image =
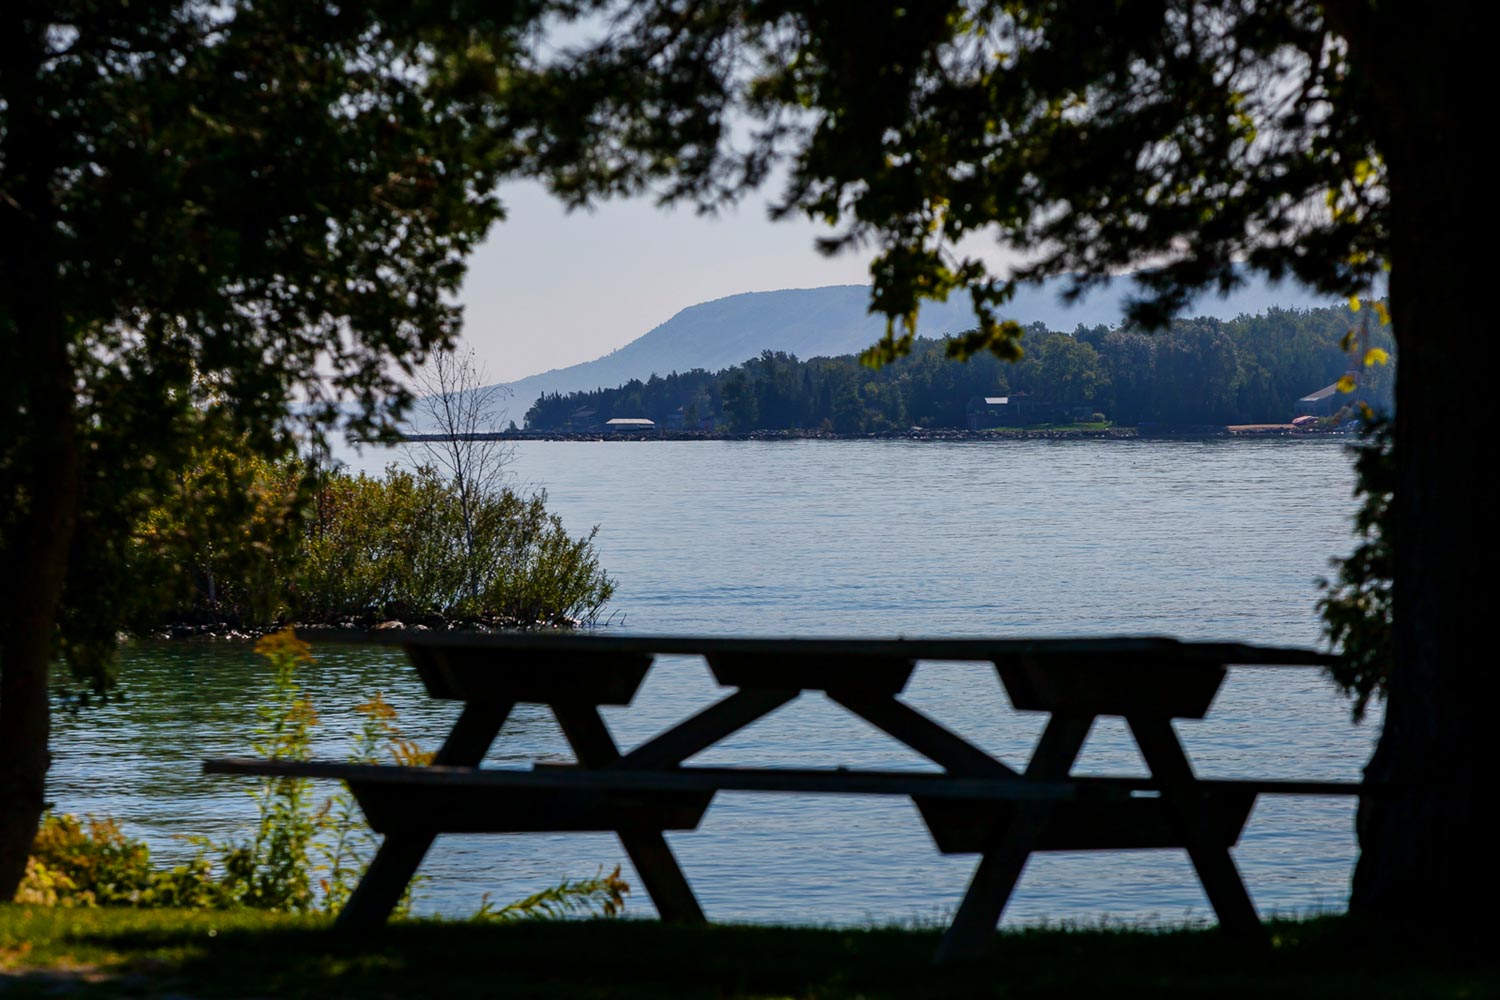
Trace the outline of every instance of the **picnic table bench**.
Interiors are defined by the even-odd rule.
[[[1264,930],[1230,854],[1259,794],[1359,795],[1359,782],[1197,778],[1171,722],[1204,717],[1230,665],[1308,665],[1327,660],[1310,650],[1150,638],[995,640],[706,639],[675,637],[404,632],[370,634],[370,640],[402,644],[432,697],[463,702],[462,712],[429,767],[223,758],[205,762],[204,772],[345,780],[374,830],[385,836],[375,858],[337,920],[343,928],[370,928],[386,921],[438,833],[616,832],[663,920],[703,922],[703,912],[663,833],[696,828],[715,795],[726,791],[909,796],[942,853],[981,855],[977,870],[937,953],[939,962],[974,957],[988,942],[1031,852],[1185,848],[1224,931],[1253,943],[1264,942]],[[817,691],[941,767],[941,772],[691,766],[684,762],[806,692]],[[1015,710],[1049,714],[1041,736],[1024,770],[1016,770],[907,704],[900,696],[919,659],[991,663]],[[632,749],[620,750],[598,711],[601,705],[628,705],[659,654],[702,656],[719,684],[735,690],[703,710]],[[576,757],[573,765],[537,764],[528,769],[479,766],[517,703],[550,706]],[[1150,772],[1142,777],[1071,774],[1095,718],[1122,716]]]

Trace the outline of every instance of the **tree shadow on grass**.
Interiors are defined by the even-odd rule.
[[[796,997],[800,998],[1152,996],[1297,997],[1475,997],[1500,995],[1495,963],[1480,951],[1438,942],[1403,942],[1356,928],[1340,918],[1274,923],[1271,953],[1250,953],[1213,930],[1047,929],[1000,934],[986,959],[967,966],[939,969],[930,963],[940,935],[936,930],[779,928],[724,925],[684,928],[637,920],[531,921],[500,925],[412,921],[358,937],[315,927],[258,929],[240,926],[208,936],[202,926],[91,933],[75,940],[128,957],[120,974],[105,982],[77,981],[66,991],[79,996],[306,997],[478,996],[569,997]]]

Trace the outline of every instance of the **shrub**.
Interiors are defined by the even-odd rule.
[[[595,617],[614,592],[614,583],[599,565],[593,533],[573,539],[557,516],[547,512],[545,492],[524,496],[507,488],[474,498],[468,520],[455,491],[434,471],[426,466],[410,471],[391,466],[383,479],[334,472],[315,491],[316,514],[307,522],[301,560],[291,591],[295,613],[308,620],[333,620],[363,617],[396,618],[440,616],[515,625],[563,625]]]
[[[128,577],[146,583],[134,592],[145,599],[129,618],[138,632],[175,623],[225,623],[239,627],[263,627],[290,619],[315,622],[434,617],[509,626],[568,625],[594,619],[614,592],[614,583],[600,566],[592,531],[575,539],[546,507],[546,493],[524,495],[505,487],[465,492],[428,465],[409,470],[392,465],[381,478],[336,471],[311,474],[295,464],[239,461],[226,449],[213,449],[139,525],[131,544]]]
[[[288,611],[285,583],[298,554],[299,522],[303,503],[301,470],[292,462],[274,463],[241,454],[229,445],[200,449],[197,462],[176,479],[173,490],[151,508],[130,537],[127,558],[135,592],[146,600],[128,609],[127,624],[142,631],[169,622],[252,624],[274,622]]]
[[[259,816],[254,838],[247,843],[221,848],[224,888],[234,902],[254,908],[300,911],[312,908],[314,895],[308,860],[310,848],[322,825],[327,809],[314,809],[310,781],[291,777],[265,777],[252,793]],[[309,758],[312,730],[318,723],[317,713],[296,676],[297,667],[312,662],[310,647],[288,628],[260,639],[254,648],[273,666],[271,699],[257,710],[260,718],[252,745],[255,752],[270,759],[302,761]]]
[[[90,816],[81,819],[70,814],[47,814],[40,825],[24,877],[15,899],[19,903],[67,906],[163,906],[200,907],[221,905],[224,897],[205,858],[168,870],[157,870],[151,865],[148,845],[126,836],[112,819]]]
[[[1318,584],[1324,593],[1317,605],[1326,638],[1339,655],[1339,662],[1329,669],[1334,679],[1353,700],[1352,715],[1356,722],[1362,718],[1372,697],[1384,698],[1395,662],[1392,614],[1392,582],[1394,573],[1393,506],[1396,477],[1393,424],[1387,419],[1375,419],[1367,416],[1362,443],[1355,447],[1356,496],[1363,498],[1354,520],[1354,531],[1360,542],[1349,556],[1331,561],[1337,572],[1336,580],[1321,579]]]

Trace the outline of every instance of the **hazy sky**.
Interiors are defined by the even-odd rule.
[[[800,219],[773,223],[767,219],[764,199],[751,200],[716,218],[700,218],[689,209],[661,210],[646,200],[607,202],[594,211],[569,214],[536,184],[515,184],[501,190],[510,218],[494,227],[487,242],[472,259],[461,301],[466,305],[464,343],[474,349],[490,380],[506,381],[596,358],[637,338],[687,306],[741,292],[868,282],[869,252],[851,252],[827,259],[813,247],[815,237],[828,231]]]

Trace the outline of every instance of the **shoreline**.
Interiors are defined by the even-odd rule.
[[[1354,429],[1311,430],[1284,425],[1257,425],[1078,428],[1030,428],[971,430],[951,428],[911,428],[859,434],[843,434],[819,430],[758,430],[745,433],[671,430],[613,433],[602,432],[534,431],[486,432],[460,435],[414,434],[403,436],[397,443],[446,441],[451,440],[527,442],[780,441],[867,441],[890,440],[925,441],[1075,440],[1184,440],[1281,438],[1315,440],[1356,438]]]
[[[393,630],[452,632],[483,634],[522,632],[538,633],[545,632],[576,633],[606,627],[607,623],[570,619],[554,622],[526,622],[502,618],[480,619],[457,618],[439,614],[386,617],[366,612],[360,615],[335,616],[324,620],[312,619],[253,625],[232,621],[199,621],[185,620],[167,623],[138,633],[122,630],[116,633],[117,644],[138,641],[156,641],[173,642],[199,640],[250,642],[288,628],[295,629],[301,638],[329,641],[374,641],[379,632]]]

